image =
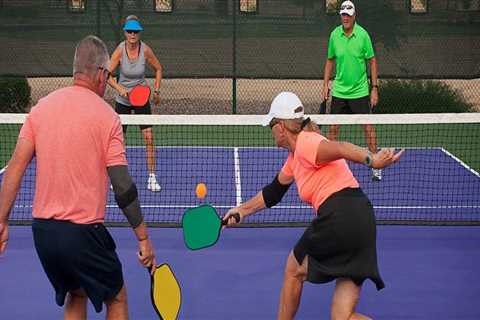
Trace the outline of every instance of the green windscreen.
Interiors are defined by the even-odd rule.
[[[229,78],[234,77],[250,79],[322,79],[329,35],[341,22],[337,11],[342,0],[248,0],[259,5],[253,12],[246,13],[240,6],[246,0],[173,0],[172,12],[157,12],[150,1],[141,0],[133,1],[72,1],[85,3],[84,10],[68,10],[69,1],[37,0],[0,1],[0,40],[5,44],[0,53],[0,75],[17,75],[31,77],[48,77],[71,76],[73,57],[77,41],[89,34],[95,34],[107,43],[110,53],[124,39],[122,19],[131,14],[138,16],[144,29],[142,38],[156,54],[164,67],[163,78]],[[439,0],[423,6],[426,11],[421,15],[406,6],[409,1],[389,0],[356,0],[357,22],[368,31],[374,43],[381,77],[442,79],[447,78],[474,79],[479,77],[478,63],[480,50],[477,44],[480,39],[480,16],[478,12],[478,1],[460,0],[455,1]]]
[[[203,205],[198,207],[192,208],[187,210],[184,215],[182,221],[184,240],[187,247],[192,250],[195,250],[211,246],[218,240],[221,224],[221,220],[212,206],[208,205]]]

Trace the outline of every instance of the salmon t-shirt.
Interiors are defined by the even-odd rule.
[[[302,131],[298,136],[294,153],[289,153],[288,157],[282,169],[282,173],[288,176],[293,176],[301,199],[314,207],[316,212],[321,204],[332,194],[345,188],[358,188],[359,185],[344,159],[340,159],[319,165],[315,163],[319,144],[326,138],[315,132],[310,132]]]
[[[32,213],[34,218],[65,220],[81,224],[104,222],[108,185],[107,167],[117,165],[127,165],[121,123],[119,117],[109,104],[91,90],[78,86],[72,86],[57,90],[42,99],[33,107],[20,131],[19,139],[26,139],[34,144],[36,161],[36,174],[35,193]]]

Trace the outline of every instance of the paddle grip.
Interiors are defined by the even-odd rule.
[[[320,114],[326,114],[326,105],[327,99],[324,99],[322,103],[320,104],[319,113]]]
[[[151,274],[153,266],[153,263],[150,267],[146,267],[148,273]],[[140,256],[142,256],[142,252],[140,251],[138,252]]]
[[[237,223],[240,221],[240,215],[239,213],[235,213],[232,216],[235,220]],[[221,224],[222,226],[227,225],[227,220],[223,220],[222,218]]]

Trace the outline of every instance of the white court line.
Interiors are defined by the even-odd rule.
[[[448,206],[450,205],[442,206],[374,206],[374,209],[437,209],[476,209],[480,208],[480,204],[476,205],[456,205]],[[180,204],[172,205],[159,205],[154,204],[152,205],[141,205],[141,208],[192,208],[198,205],[184,205]],[[314,209],[309,206],[280,206],[282,205],[273,207],[275,209]],[[231,208],[233,205],[218,205],[212,204],[217,208]],[[14,208],[32,208],[32,205],[15,205]],[[107,204],[106,208],[117,208],[119,205]]]
[[[279,147],[273,146],[252,146],[242,147],[220,146],[194,146],[196,145],[190,146],[163,146],[157,145],[153,148],[158,149],[166,148],[164,149],[189,149],[193,148],[198,149],[224,149],[226,150],[234,148],[241,149],[268,149],[279,150],[279,152],[286,152]],[[385,148],[403,149],[414,150],[442,150],[442,147],[420,147],[402,146],[398,146],[392,147],[384,146],[380,149]],[[129,149],[144,149],[147,147],[140,145],[127,145],[126,148]]]
[[[442,206],[374,206],[374,209],[476,209],[480,208],[480,204],[476,205],[456,205],[448,206],[450,205]],[[172,205],[166,205],[154,204],[152,205],[141,205],[141,208],[166,208],[164,209],[173,208],[192,208],[198,205],[184,205],[180,204]],[[314,209],[309,206],[280,206],[282,205],[273,207],[273,209]],[[233,205],[218,205],[212,204],[217,208],[231,208]],[[32,205],[15,205],[14,208],[32,208]],[[105,207],[114,208],[118,207],[118,205],[109,204]]]
[[[375,209],[471,209],[476,209],[480,208],[480,204],[476,205],[458,205],[430,206],[374,206]]]
[[[234,150],[234,160],[235,180],[236,200],[236,206],[240,206],[242,202],[241,187],[240,165],[239,151],[239,147],[235,147]]]
[[[193,208],[199,206],[197,205],[141,205],[141,208]],[[216,208],[230,208],[233,206],[231,205],[217,205],[210,203],[208,203]],[[110,208],[115,208],[119,206],[117,205],[108,205],[105,207]]]
[[[478,177],[480,177],[480,174],[470,167],[460,159],[455,156],[447,150],[443,148],[441,148],[441,150],[456,161],[462,166],[469,171]]]
[[[230,149],[234,147],[224,146],[194,146],[196,145],[188,146],[161,146],[157,145],[153,147],[156,149],[166,148],[164,149],[189,149],[193,148],[200,149]],[[144,149],[147,147],[140,145],[127,145],[126,148],[129,149]]]
[[[5,168],[0,169],[0,175],[4,173],[8,166],[3,167]]]
[[[480,208],[480,204],[476,205],[456,205],[448,206],[450,205],[442,206],[374,206],[374,209],[471,209],[475,209]],[[192,207],[196,207],[196,205],[141,205],[142,208],[177,208]],[[282,205],[273,207],[275,209],[314,209],[309,206],[280,206]],[[231,205],[214,205],[215,207],[220,208],[231,208]],[[117,205],[107,205],[107,207],[117,207]],[[240,202],[237,206],[241,204]]]
[[[471,208],[480,208],[480,203],[477,205],[456,205],[448,206],[450,205],[440,206],[374,206],[374,209],[450,209]],[[276,206],[273,208],[284,209],[312,209],[312,207],[308,206]]]

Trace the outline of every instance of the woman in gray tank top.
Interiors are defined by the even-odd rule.
[[[128,99],[128,92],[134,87],[140,84],[146,85],[145,74],[145,68],[147,64],[155,71],[154,94],[154,103],[158,104],[160,100],[159,91],[162,74],[162,66],[151,48],[143,42],[140,41],[140,34],[143,29],[138,18],[132,15],[127,17],[123,28],[125,37],[125,41],[120,43],[112,55],[109,69],[112,74],[119,65],[119,77],[118,82],[112,76],[108,82],[117,92],[115,99],[116,103],[115,109],[118,114],[151,114],[151,107],[149,102],[142,107],[132,107]],[[147,160],[149,175],[147,182],[147,189],[155,192],[161,189],[156,177],[156,168],[155,151],[153,133],[151,125],[141,125],[140,128],[142,132],[146,146]],[[124,135],[126,136],[127,126],[123,126]]]

